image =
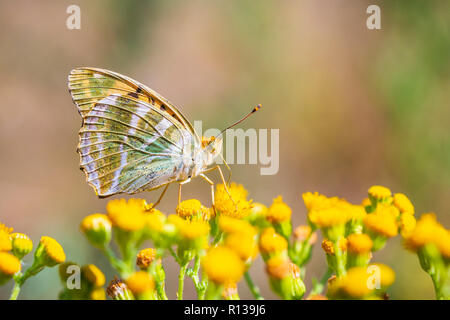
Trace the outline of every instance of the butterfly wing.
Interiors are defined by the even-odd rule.
[[[78,149],[81,159],[80,167],[85,172],[87,181],[94,189],[99,197],[104,197],[119,193],[127,193],[131,194],[156,188],[176,180],[185,168],[183,162],[183,154],[192,151],[195,145],[194,138],[190,132],[179,125],[177,121],[166,113],[141,100],[125,95],[113,94],[102,99],[95,103],[91,109],[83,115],[83,125],[79,132],[80,138]]]
[[[190,123],[173,104],[156,92],[144,85],[130,78],[115,72],[98,68],[85,67],[73,69],[68,76],[68,84],[71,95],[74,102],[77,106],[82,117],[86,116],[96,103],[106,97],[114,94],[127,95],[135,99],[145,102],[162,111],[167,113],[193,134],[194,138],[198,141],[200,140]]]

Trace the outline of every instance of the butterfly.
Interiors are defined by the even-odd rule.
[[[199,137],[192,125],[175,106],[159,94],[146,86],[126,76],[104,69],[84,67],[73,69],[68,76],[68,87],[73,100],[82,118],[82,124],[79,134],[79,142],[77,150],[80,156],[80,169],[85,173],[87,182],[101,198],[123,193],[132,194],[157,189],[164,186],[163,191],[153,207],[159,203],[171,183],[179,182],[178,203],[181,198],[181,186],[197,176],[201,177],[210,184],[212,201],[214,206],[214,183],[204,174],[217,169],[228,193],[223,173],[219,165],[211,167],[222,150],[222,132],[216,137]],[[250,113],[227,129],[244,120],[262,106],[258,104]]]

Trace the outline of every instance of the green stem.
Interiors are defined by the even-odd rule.
[[[341,277],[345,275],[346,273],[345,261],[343,252],[340,247],[338,243],[340,242],[338,241],[337,240],[334,244],[335,257],[336,265],[336,275],[337,277]]]
[[[178,256],[172,247],[169,247],[169,252],[173,257],[178,264],[181,264],[181,262]]]
[[[42,265],[35,260],[30,268],[29,268],[23,273],[20,272],[14,275],[13,279],[14,279],[15,283],[10,296],[10,300],[17,300],[19,294],[22,286],[27,279],[32,276],[37,274],[44,269],[45,266]]]
[[[154,274],[155,282],[156,289],[159,301],[160,300],[168,300],[167,295],[166,296],[164,285],[165,287],[165,272],[163,266],[159,263],[155,263],[154,267],[152,264],[153,269],[155,270],[152,272]]]
[[[245,280],[249,288],[255,299],[260,300],[264,300],[264,299],[260,293],[260,289],[255,285],[248,271],[247,270],[244,275]]]
[[[127,278],[133,272],[133,268],[130,268],[130,266],[121,260],[117,258],[113,251],[110,247],[106,247],[102,249],[102,250],[105,255],[109,261],[112,267],[120,274],[121,278]]]
[[[181,265],[180,266],[180,270],[178,278],[178,286],[177,299],[182,301],[183,297],[184,281],[186,272],[188,265],[189,262],[188,262]]]
[[[328,280],[332,274],[332,271],[329,267],[327,270],[319,281],[315,283],[309,295],[309,296],[314,295],[321,294],[323,291]]]
[[[195,257],[194,268],[187,271],[187,275],[192,278],[197,294],[198,298],[198,300],[204,300],[207,287],[207,280],[200,280],[199,274],[200,268],[200,255],[196,255]]]
[[[20,292],[21,288],[21,283],[19,282],[15,282],[14,286],[11,293],[9,301],[10,300],[17,300],[17,298]]]

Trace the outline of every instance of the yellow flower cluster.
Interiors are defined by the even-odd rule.
[[[450,259],[450,230],[445,229],[436,219],[435,215],[431,213],[423,214],[418,221],[414,229],[404,241],[405,247],[410,250],[416,252],[422,248],[428,245],[433,245],[437,247],[439,251],[445,258]]]
[[[33,250],[33,243],[27,235],[22,233],[12,233],[13,228],[7,227],[0,222],[0,286],[13,279],[15,283],[10,299],[16,300],[23,284],[27,279],[37,274],[46,267],[52,267],[65,261],[65,254],[60,244],[52,238],[46,236],[42,237],[38,247],[35,251],[34,260],[31,266],[24,271],[22,269],[22,259]]]
[[[365,209],[360,205],[355,205],[348,202],[344,199],[333,197],[329,198],[316,192],[314,193],[308,192],[303,194],[303,198],[305,205],[308,210],[308,218],[311,223],[321,228],[327,228],[340,225],[344,225],[351,220],[361,220],[365,215]]]
[[[110,201],[106,208],[107,214],[94,214],[87,217],[81,222],[81,229],[90,241],[104,252],[123,280],[113,280],[108,289],[108,294],[114,299],[167,299],[165,292],[165,274],[162,266],[165,253],[171,254],[180,267],[178,297],[182,298],[185,275],[191,278],[199,298],[216,299],[239,299],[237,285],[245,272],[245,280],[256,298],[260,298],[259,291],[252,282],[249,271],[252,263],[260,252],[264,263],[270,286],[275,293],[284,299],[302,299],[306,289],[302,279],[320,231],[323,239],[321,244],[326,256],[328,268],[334,275],[328,280],[327,297],[334,299],[382,299],[387,289],[395,280],[395,273],[385,265],[370,263],[374,251],[380,250],[389,238],[401,234],[408,249],[418,252],[433,245],[446,260],[450,259],[450,233],[430,215],[424,215],[418,222],[414,217],[414,206],[407,196],[401,193],[392,193],[390,189],[377,185],[369,188],[368,197],[359,204],[353,204],[342,198],[307,192],[302,195],[307,212],[307,225],[291,226],[292,210],[280,195],[274,199],[270,206],[248,200],[248,193],[242,185],[233,183],[229,186],[217,185],[212,208],[206,208],[198,199],[188,199],[177,204],[174,214],[166,215],[141,199],[119,199]],[[103,285],[105,281],[93,266],[83,267],[86,278],[96,286]],[[327,299],[321,293],[326,283],[321,283],[314,288],[308,299]],[[2,237],[0,232],[0,247],[8,248],[9,240],[12,246],[14,238],[5,230]],[[120,251],[119,259],[109,247],[112,233]],[[148,240],[153,242],[153,248],[139,248]]]

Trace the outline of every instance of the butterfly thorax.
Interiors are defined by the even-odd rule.
[[[194,156],[190,160],[192,164],[190,172],[188,178],[191,177],[191,178],[196,176],[203,172],[214,163],[216,158],[220,153],[222,149],[222,139],[217,139],[213,137],[208,138],[202,137],[201,148],[196,148]]]

